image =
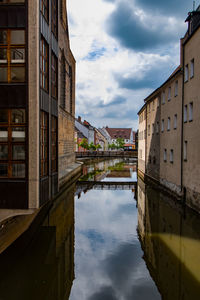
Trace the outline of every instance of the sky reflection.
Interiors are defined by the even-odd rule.
[[[75,277],[70,297],[71,300],[81,300],[116,299],[120,300],[131,299],[161,299],[142,258],[143,255],[137,235],[137,214],[136,203],[134,199],[134,192],[121,190],[113,191],[105,190],[101,191],[91,190],[79,198],[75,197]],[[149,291],[153,298],[149,298]]]

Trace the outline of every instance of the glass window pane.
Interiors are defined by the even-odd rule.
[[[23,127],[15,127],[17,128],[13,128],[12,131],[12,141],[17,142],[24,142],[25,140],[25,128]]]
[[[12,109],[11,116],[11,122],[14,123],[25,123],[25,110],[23,109],[14,109],[13,111]]]
[[[7,74],[7,67],[0,67],[0,82],[7,82],[8,81]]]
[[[24,48],[20,49],[22,48],[14,48],[16,49],[11,49],[11,63],[25,63],[25,50]]]
[[[8,110],[4,109],[0,109],[0,123],[8,123]]]
[[[14,82],[24,82],[25,80],[25,67],[11,67],[11,81]]]
[[[7,50],[5,49],[0,49],[0,63],[7,63]]]
[[[0,145],[0,159],[3,160],[7,160],[8,158],[8,145]]]
[[[23,30],[11,30],[11,44],[25,44],[25,31]]]
[[[7,44],[7,31],[2,31],[1,29],[0,34],[0,44]]]
[[[25,164],[13,164],[12,167],[12,175],[13,177],[24,178],[25,176]]]
[[[8,129],[5,127],[0,127],[0,141],[3,142],[7,141],[8,139]]]
[[[8,165],[6,164],[0,164],[0,177],[7,177],[8,175]]]
[[[23,145],[13,145],[12,150],[12,156],[13,160],[25,160],[25,146]]]

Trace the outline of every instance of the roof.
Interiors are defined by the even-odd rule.
[[[112,139],[122,138],[125,139],[130,139],[131,134],[132,130],[131,128],[111,128],[107,127],[104,129],[108,132]]]
[[[75,131],[77,132],[78,138],[86,138],[87,140],[87,138],[75,125]]]

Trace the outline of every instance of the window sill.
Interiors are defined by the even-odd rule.
[[[189,81],[189,80],[188,79],[183,82],[186,83]]]
[[[194,77],[194,75],[190,76],[190,79],[193,79]]]
[[[189,123],[193,122],[193,119],[188,121],[191,122]]]

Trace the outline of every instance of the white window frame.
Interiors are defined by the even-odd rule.
[[[175,83],[175,90],[174,95],[175,97],[178,96],[178,79]]]
[[[184,108],[184,123],[188,122],[187,121],[187,105],[185,105]]]
[[[192,59],[190,63],[190,78],[193,78],[194,76],[194,59]]]
[[[171,119],[172,118],[168,117],[167,130],[168,131],[170,131],[171,125]]]
[[[193,121],[193,102],[190,102],[189,105],[189,122]]]
[[[171,99],[171,85],[168,89],[168,101],[172,100]]]
[[[175,114],[174,117],[174,129],[177,129],[177,114]]]
[[[170,151],[170,163],[173,163],[174,161],[174,152],[172,148]]]
[[[189,77],[189,72],[188,63],[185,67],[184,81],[187,82]]]

